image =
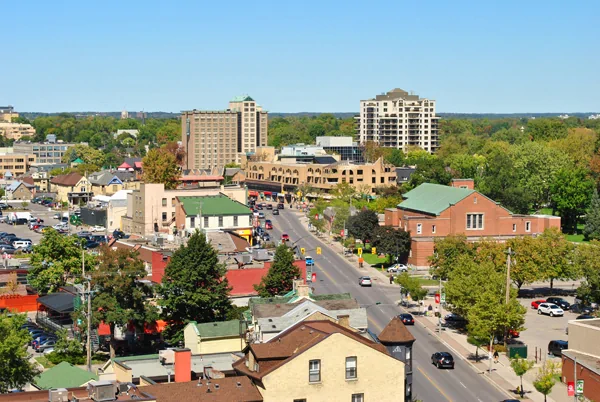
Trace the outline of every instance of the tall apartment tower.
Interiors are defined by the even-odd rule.
[[[268,112],[264,111],[249,95],[235,97],[229,102],[229,109],[222,111],[203,111],[195,110],[182,112],[182,142],[187,154],[186,169],[204,169],[223,168],[227,163],[234,162],[239,163],[243,154],[255,152],[257,146],[266,146],[268,130]]]
[[[377,95],[374,99],[360,100],[360,115],[356,117],[357,121],[357,134],[359,142],[374,141],[383,147],[389,147],[404,149],[408,146],[417,146],[429,152],[435,152],[439,146],[438,127],[439,118],[436,114],[434,100],[425,99],[397,88],[381,95]]]

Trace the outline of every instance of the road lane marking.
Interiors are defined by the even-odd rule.
[[[452,398],[451,400],[444,392],[420,367],[418,369],[429,382],[434,386],[447,401],[452,402]]]
[[[459,382],[461,386],[463,386],[464,388],[468,388],[461,382]]]
[[[380,332],[383,331],[383,328],[379,325],[372,319],[368,315],[368,321],[380,331]]]
[[[319,268],[319,271],[325,275],[333,284],[337,286],[338,285],[331,275],[326,271],[322,268]]]

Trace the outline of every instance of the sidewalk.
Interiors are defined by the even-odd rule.
[[[443,330],[441,336],[437,331],[438,321],[436,317],[420,316],[414,308],[409,311],[415,315],[416,321],[429,330],[450,348],[459,357],[469,363],[478,374],[485,376],[492,385],[506,393],[507,397],[518,398],[518,394],[515,393],[518,386],[520,387],[521,381],[519,377],[515,375],[508,358],[505,354],[500,354],[499,360],[497,364],[492,363],[492,371],[489,375],[489,357],[486,350],[480,349],[478,353],[479,361],[475,362],[475,347],[467,342],[466,336],[447,328]],[[541,363],[537,363],[523,378],[523,387],[525,391],[525,397],[522,401],[544,402],[544,396],[536,390],[532,383],[534,381]],[[362,269],[358,268],[358,258],[354,255],[344,258],[350,264],[369,275],[381,285],[395,287],[399,285],[389,283],[389,276],[378,269],[374,269],[365,261]],[[568,397],[565,384],[557,382],[546,402],[570,402],[573,397]],[[334,251],[343,256],[343,247],[340,242],[333,241],[327,233],[320,236],[311,231],[312,235],[325,243]],[[303,213],[300,219],[301,224],[308,224],[308,220]]]

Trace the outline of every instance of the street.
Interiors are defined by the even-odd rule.
[[[392,317],[403,312],[396,304],[400,297],[398,287],[385,284],[367,268],[359,269],[355,261],[350,262],[333,250],[324,242],[311,235],[305,225],[300,223],[297,211],[288,208],[280,211],[280,216],[273,216],[270,211],[265,211],[267,219],[273,220],[274,229],[269,231],[273,240],[277,242],[281,237],[281,233],[289,234],[290,242],[306,249],[306,254],[314,257],[317,279],[313,286],[316,294],[342,293],[349,292],[364,307],[368,309],[369,329],[378,335]],[[407,327],[416,339],[413,348],[413,398],[425,401],[471,401],[486,402],[501,401],[508,397],[499,391],[478,373],[465,361],[450,350],[425,328],[418,324]],[[439,370],[431,364],[431,355],[437,351],[447,351],[453,354],[456,362],[454,370]],[[373,287],[362,288],[358,284],[358,278],[362,275],[370,275],[373,280]],[[322,247],[322,255],[316,255],[316,247]],[[416,317],[416,322],[421,318]]]

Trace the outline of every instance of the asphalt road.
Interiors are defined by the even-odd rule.
[[[402,312],[396,303],[400,299],[399,288],[382,285],[378,278],[373,276],[374,282],[372,287],[363,288],[358,285],[358,276],[371,274],[368,268],[359,269],[355,262],[349,261],[310,234],[305,225],[300,223],[298,214],[289,208],[281,212],[279,216],[273,216],[270,211],[264,210],[267,219],[273,220],[274,229],[269,231],[274,242],[279,241],[282,232],[289,234],[291,242],[306,249],[306,254],[312,256],[315,261],[317,280],[313,285],[317,294],[342,293],[349,292],[364,307],[368,308],[369,329],[378,335],[392,317]],[[486,402],[501,401],[507,398],[471,367],[467,362],[455,356],[455,370],[439,370],[431,364],[431,355],[437,351],[451,351],[425,328],[418,324],[408,328],[416,339],[413,348],[413,397],[421,399],[426,402],[451,401],[469,401]],[[322,247],[322,255],[316,255],[316,247]]]

